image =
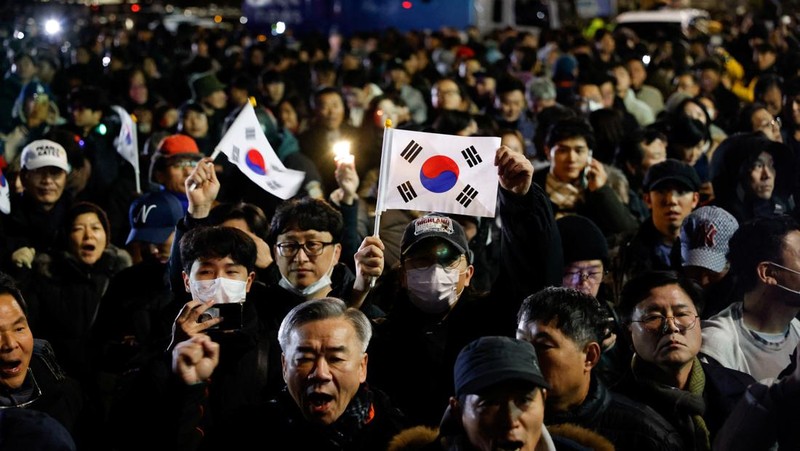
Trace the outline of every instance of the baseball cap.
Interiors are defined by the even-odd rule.
[[[698,192],[700,188],[701,182],[697,173],[693,167],[684,162],[673,159],[668,159],[650,167],[645,175],[642,188],[646,191],[654,190],[659,185],[668,181],[673,181],[683,185],[693,192]]]
[[[189,156],[194,158],[201,159],[202,157],[196,142],[192,137],[182,134],[173,134],[164,138],[159,145],[156,152],[158,153],[160,157]]]
[[[460,351],[454,367],[454,383],[456,396],[467,394],[476,394],[489,387],[509,381],[516,380],[529,382],[540,387],[549,388],[549,385],[543,377],[534,348],[529,342],[508,337],[500,336],[485,336],[471,342]]]
[[[680,247],[683,266],[696,266],[705,268],[718,273],[723,271],[727,264],[727,255],[729,248],[729,241],[739,225],[737,220],[728,212],[720,207],[712,206],[704,206],[695,210],[685,218],[680,230]]]
[[[217,91],[226,90],[226,85],[221,82],[214,73],[203,73],[195,76],[192,80],[191,85],[194,99],[200,100],[212,94]]]
[[[460,253],[467,254],[469,249],[465,233],[462,226],[458,222],[447,216],[437,213],[430,213],[414,220],[405,229],[401,242],[401,255],[405,255],[412,247],[424,239],[433,238],[440,238],[445,240],[457,248]]]
[[[50,140],[43,139],[34,141],[24,147],[21,156],[22,168],[29,170],[33,170],[49,166],[60,168],[67,172],[71,171],[68,161],[66,151],[62,145]]]
[[[145,194],[133,201],[129,210],[129,222],[132,227],[125,244],[129,244],[133,241],[139,241],[157,244],[161,244],[165,242],[174,229],[177,222],[182,218],[184,213],[182,205],[178,198],[164,190]]]

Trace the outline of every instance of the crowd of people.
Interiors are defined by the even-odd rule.
[[[112,22],[81,28],[70,53],[44,38],[9,39],[0,96],[0,188],[10,194],[0,216],[0,445],[39,441],[80,450],[188,449],[453,450],[711,450],[798,449],[800,378],[800,209],[800,48],[797,22],[750,13],[718,19],[719,27],[647,43],[628,28],[567,28],[535,34],[509,28],[482,34],[477,29],[398,32],[394,29],[348,36],[258,36],[244,29],[180,28],[175,34],[151,23],[118,28]],[[501,137],[493,159],[499,188],[494,218],[411,210],[383,211],[375,234],[383,130],[389,119],[393,128],[448,135]],[[248,102],[275,154],[286,167],[306,173],[297,195],[284,201],[250,181],[216,146]],[[349,141],[355,161],[334,160],[333,145]],[[137,139],[138,172],[124,154],[132,136]]]

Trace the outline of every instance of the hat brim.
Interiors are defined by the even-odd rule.
[[[169,155],[165,155],[162,157],[169,160],[176,159],[187,159],[200,160],[205,156],[201,153],[195,152],[183,152],[179,153],[174,153]]]
[[[722,272],[725,269],[727,262],[726,256],[722,253],[708,248],[697,248],[687,251],[683,266],[695,266],[705,268],[718,273]]]
[[[495,368],[497,369],[485,372],[478,377],[476,377],[460,388],[456,394],[457,396],[465,394],[473,394],[478,393],[492,386],[511,381],[517,381],[528,382],[534,385],[542,388],[549,389],[550,387],[546,380],[542,376],[531,373],[533,372],[514,371],[504,368]]]
[[[659,185],[661,185],[667,182],[673,182],[678,183],[686,187],[690,191],[695,192],[699,192],[699,186],[696,186],[694,182],[687,177],[679,176],[672,176],[663,177],[651,183],[647,191],[652,191],[657,189]]]
[[[432,236],[424,237],[417,240],[411,244],[405,249],[401,251],[401,256],[406,255],[409,251],[417,246],[424,241],[436,238],[442,239],[452,245],[458,250],[460,254],[467,254],[468,250],[463,248],[462,246],[453,239],[447,236],[441,235],[434,235]]]
[[[68,173],[72,171],[68,163],[57,162],[51,161],[47,161],[40,164],[32,164],[28,166],[24,166],[25,169],[30,170],[34,170],[46,167],[55,167],[63,170]]]
[[[174,230],[174,227],[156,227],[152,228],[139,228],[141,229],[132,228],[126,241],[126,245],[134,241],[146,242],[156,244],[162,244],[167,241],[170,235]]]

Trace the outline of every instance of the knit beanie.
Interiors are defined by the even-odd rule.
[[[602,261],[605,267],[609,265],[609,253],[607,241],[605,237],[597,225],[587,217],[576,215],[568,215],[562,217],[556,221],[561,237],[564,262],[565,266],[577,261],[593,260],[597,259]]]

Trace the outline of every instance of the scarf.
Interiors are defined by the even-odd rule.
[[[562,213],[574,210],[576,204],[582,200],[582,191],[576,187],[569,183],[565,183],[558,180],[552,173],[548,173],[546,181],[546,191],[549,197]]]
[[[710,450],[710,433],[703,417],[706,405],[703,396],[705,385],[705,376],[699,359],[694,358],[691,371],[687,383],[687,389],[683,390],[657,382],[650,376],[653,372],[652,366],[641,362],[635,354],[632,360],[631,367],[634,378],[639,385],[652,396],[653,402],[651,406],[656,407],[659,412],[666,413],[677,421],[680,430],[690,430],[692,436],[693,449]],[[691,424],[683,419],[683,415],[688,415]]]
[[[328,426],[317,426],[313,427],[315,433],[323,437],[329,442],[342,449],[346,449],[352,440],[359,435],[359,431],[371,422],[374,418],[375,412],[373,404],[373,396],[371,391],[362,384],[358,391],[352,399],[345,410],[335,423]],[[293,404],[294,402],[291,398],[286,387],[281,395],[290,397],[286,401]],[[295,404],[292,408],[296,408]]]

